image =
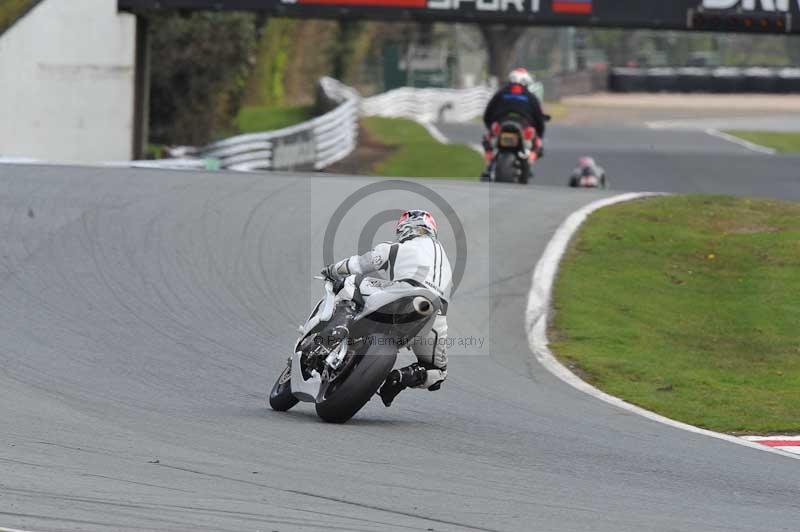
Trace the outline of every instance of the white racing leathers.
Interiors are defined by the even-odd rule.
[[[420,236],[401,243],[382,243],[363,255],[356,255],[335,264],[332,274],[342,279],[355,283],[356,276],[364,276],[357,287],[365,298],[376,292],[400,288],[399,283],[411,282],[420,283],[440,296],[444,304],[443,310],[430,323],[412,342],[411,346],[420,364],[427,369],[427,380],[421,387],[429,388],[443,381],[447,375],[447,358],[446,347],[447,333],[446,310],[450,295],[452,280],[452,268],[443,247],[438,239],[428,236]]]

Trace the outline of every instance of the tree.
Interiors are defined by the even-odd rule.
[[[256,16],[242,13],[216,13],[198,12],[187,16],[176,13],[153,15],[150,20],[151,41],[151,69],[150,118],[151,141],[159,143],[200,145],[229,128],[239,108],[244,92],[245,82],[253,66],[259,24]]]
[[[483,24],[479,26],[487,46],[489,74],[495,77],[499,80],[503,80],[508,74],[513,67],[512,62],[515,57],[515,53],[518,42],[524,31],[524,26],[493,25]]]

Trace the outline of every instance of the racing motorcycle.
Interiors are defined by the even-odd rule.
[[[589,167],[585,167],[581,169],[579,176],[574,174],[570,177],[569,186],[575,188],[607,188],[607,180],[605,175],[597,176],[595,171]]]
[[[511,115],[501,122],[495,122],[491,127],[492,135],[491,143],[493,158],[488,177],[483,177],[481,181],[488,181],[526,184],[533,176],[531,168],[539,157],[541,145],[541,139],[537,136],[535,128],[527,125],[524,119],[518,116]],[[549,121],[551,116],[545,115],[545,120]]]
[[[421,284],[394,284],[391,290],[379,291],[366,298],[357,296],[353,299],[356,289],[355,275],[336,286],[333,280],[317,277],[325,281],[325,294],[300,330],[301,334],[294,347],[294,352],[269,393],[269,404],[275,411],[288,411],[300,401],[313,402],[318,416],[326,422],[344,423],[357,413],[377,391],[393,368],[399,349],[408,345],[435,317],[444,304],[439,296]],[[336,295],[339,290],[345,290],[344,298],[337,303]]]

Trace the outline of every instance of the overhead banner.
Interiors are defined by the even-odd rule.
[[[234,10],[265,11],[276,16],[310,18],[350,18],[396,20],[414,20],[543,25],[558,25],[689,30],[696,29],[723,31],[750,31],[791,32],[791,13],[800,13],[800,0],[117,0],[120,10],[137,11],[172,9],[189,10]],[[752,21],[739,25],[737,17],[753,17]],[[787,24],[771,25],[775,18],[782,20]],[[697,28],[697,22],[713,25],[709,27]],[[726,23],[730,16],[735,23]]]

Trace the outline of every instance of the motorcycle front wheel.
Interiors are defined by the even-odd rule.
[[[292,394],[291,387],[291,362],[289,362],[273,386],[269,396],[269,402],[270,406],[273,410],[282,412],[287,411],[296,405],[300,401]]]
[[[331,383],[324,395],[316,404],[316,411],[319,417],[329,423],[344,423],[354,416],[375,394],[393,367],[397,356],[397,343],[394,338],[380,334],[367,337],[362,353],[357,354],[347,375],[339,382]]]

